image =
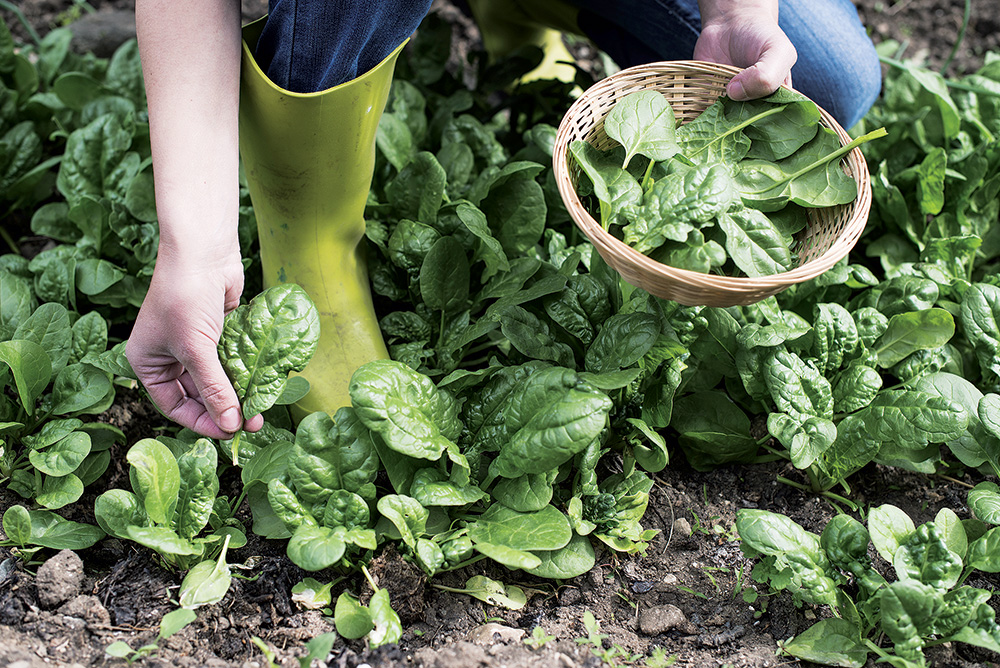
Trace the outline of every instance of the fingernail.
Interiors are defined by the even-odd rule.
[[[748,98],[741,82],[735,80],[730,82],[728,92],[730,98],[736,100],[744,100]]]
[[[240,427],[241,419],[238,409],[234,408],[230,408],[223,412],[220,418],[220,428],[228,432],[235,432]]]

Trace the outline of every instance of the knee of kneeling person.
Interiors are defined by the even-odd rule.
[[[848,129],[861,120],[875,102],[881,92],[882,78],[881,65],[873,44],[866,36],[852,42],[840,41],[834,45],[823,68],[821,85],[826,93],[825,104],[818,99],[815,100],[835,117],[842,127]]]

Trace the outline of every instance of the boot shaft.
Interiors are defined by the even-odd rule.
[[[254,59],[251,48],[262,28],[261,22],[245,26],[240,101],[240,151],[256,217],[265,287],[288,282],[302,286],[319,309],[321,333],[318,350],[302,375],[310,382],[311,392],[293,407],[296,418],[320,410],[333,414],[339,407],[351,405],[347,387],[355,369],[366,362],[388,357],[373,307],[365,261],[364,212],[375,163],[375,136],[390,88],[394,64],[402,45],[374,69],[351,81],[319,93],[300,94],[284,90],[269,80]]]

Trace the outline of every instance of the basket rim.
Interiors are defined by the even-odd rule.
[[[649,63],[625,69],[598,82],[584,92],[569,108],[559,125],[553,151],[553,167],[558,189],[570,216],[603,256],[609,253],[632,265],[640,272],[667,279],[678,284],[708,289],[731,295],[758,293],[769,290],[777,291],[815,277],[830,269],[846,256],[856,244],[865,227],[872,200],[870,177],[866,161],[858,146],[841,158],[841,164],[848,163],[852,168],[854,179],[858,185],[858,195],[851,204],[851,215],[837,239],[821,254],[787,271],[761,277],[727,276],[707,274],[663,264],[639,252],[605,230],[582,205],[571,178],[572,158],[568,151],[570,136],[581,118],[588,116],[594,100],[620,89],[623,81],[632,81],[647,75],[685,73],[722,75],[730,78],[742,70],[736,67],[699,60],[680,60]],[[830,114],[817,104],[821,117],[821,123],[835,132],[843,145],[847,145],[852,139]],[[603,118],[589,121],[591,128]]]

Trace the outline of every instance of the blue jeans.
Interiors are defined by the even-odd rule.
[[[877,98],[881,88],[881,69],[877,54],[850,0],[779,0],[779,25],[796,48],[798,59],[792,70],[792,85],[833,115],[843,127],[850,128],[862,118]],[[701,27],[697,0],[568,0],[581,9],[579,23],[582,30],[623,68],[654,61],[691,59]]]
[[[429,9],[432,0],[270,0],[268,17],[254,54],[259,65],[274,83],[287,90],[302,93],[322,91],[355,78],[375,67],[413,33]]]
[[[357,77],[378,64],[415,30],[429,8],[431,0],[270,0],[270,13],[256,50],[257,61],[276,85],[298,92],[318,92]],[[779,23],[796,48],[799,57],[792,71],[793,85],[833,115],[845,128],[854,125],[876,100],[882,83],[878,58],[850,0],[780,0]],[[660,60],[691,59],[700,28],[697,0],[568,0],[580,8],[580,29],[622,67]]]

